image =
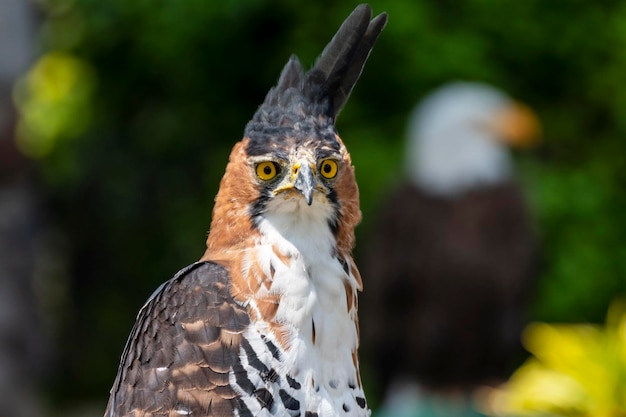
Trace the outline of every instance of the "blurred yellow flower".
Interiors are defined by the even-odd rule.
[[[515,372],[507,383],[490,394],[488,402],[488,412],[495,416],[577,416],[600,417],[626,417],[626,303],[617,300],[610,307],[605,327],[585,324],[555,325],[540,323],[529,325],[524,334],[524,345],[533,356]]]

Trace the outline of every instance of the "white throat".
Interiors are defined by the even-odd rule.
[[[356,310],[349,312],[346,295],[346,281],[355,289],[357,285],[355,277],[346,272],[336,255],[335,239],[328,221],[335,208],[318,194],[309,208],[301,197],[277,197],[268,204],[267,211],[258,226],[262,236],[258,251],[263,252],[257,258],[270,259],[275,271],[270,291],[282,295],[275,321],[288,325],[291,331],[281,367],[308,388],[298,399],[317,409],[320,417],[342,415],[363,417],[370,414],[367,408],[358,404],[364,397],[352,354],[357,350],[358,340],[355,320]],[[282,262],[279,257],[288,257],[290,261]]]

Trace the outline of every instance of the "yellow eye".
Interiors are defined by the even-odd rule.
[[[324,178],[330,179],[334,178],[337,174],[338,169],[338,165],[336,161],[331,159],[325,159],[327,160],[323,160],[320,166],[320,170],[321,174]]]
[[[278,173],[278,167],[276,163],[270,161],[266,161],[260,163],[256,165],[256,174],[261,180],[268,181],[274,178]]]

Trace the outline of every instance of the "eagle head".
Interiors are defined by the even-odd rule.
[[[216,200],[208,243],[209,251],[246,245],[246,239],[262,220],[277,214],[298,223],[308,219],[323,219],[335,236],[338,248],[349,252],[354,245],[354,228],[361,218],[358,189],[350,156],[336,130],[335,121],[359,76],[373,44],[386,22],[386,14],[382,14],[371,20],[371,9],[363,4],[349,17],[325,49],[312,69],[305,72],[297,58],[292,56],[283,69],[278,82],[268,93],[265,99],[245,128],[244,137],[233,149]]]

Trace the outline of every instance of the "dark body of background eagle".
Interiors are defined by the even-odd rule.
[[[364,323],[362,335],[364,359],[371,365],[381,387],[388,388],[388,402],[395,395],[428,400],[428,392],[452,393],[455,402],[478,386],[502,382],[521,357],[520,337],[536,266],[536,244],[523,193],[513,177],[512,162],[507,145],[526,145],[538,136],[539,125],[531,110],[490,86],[466,82],[455,82],[442,87],[424,100],[411,115],[406,150],[406,172],[408,179],[387,194],[370,234],[362,265],[368,290],[361,301],[361,318]]]
[[[348,17],[311,70],[305,73],[297,59],[292,57],[245,130],[244,139],[234,146],[217,196],[205,255],[159,288],[141,310],[125,348],[105,416],[279,416],[324,417],[340,415],[366,417],[369,413],[359,375],[358,357],[357,292],[363,284],[351,256],[354,240],[354,227],[360,220],[358,192],[350,157],[335,129],[335,120],[355,84],[377,38],[387,21],[384,13],[371,20],[371,7],[362,4]]]

